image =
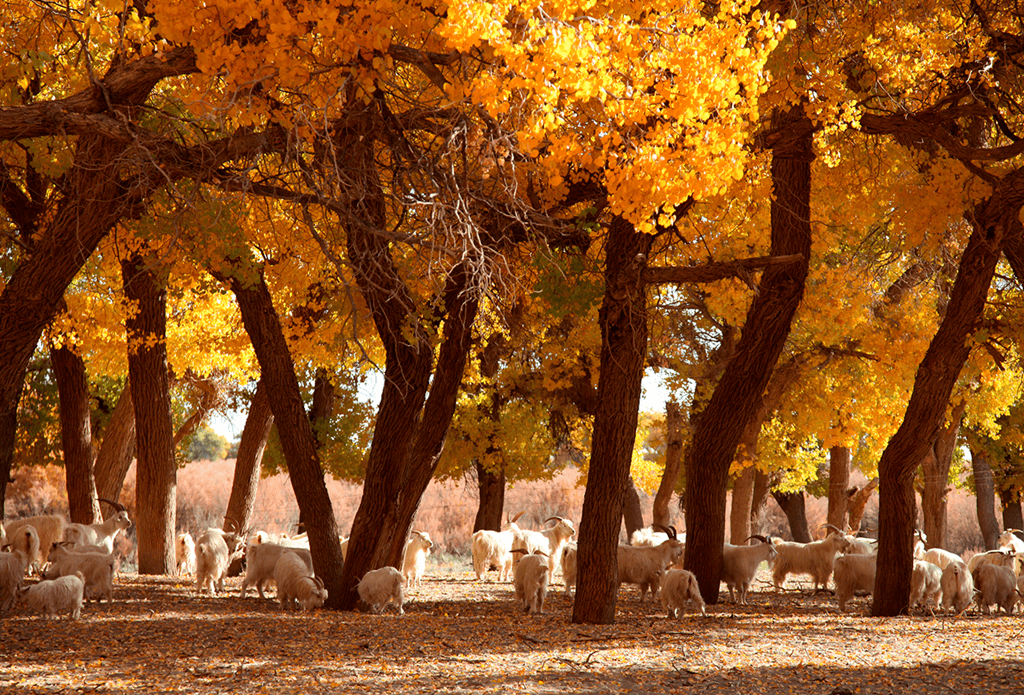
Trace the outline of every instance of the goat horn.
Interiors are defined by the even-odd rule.
[[[103,498],[97,498],[99,502],[104,502],[108,504],[112,507],[118,512],[126,511],[126,508],[122,505],[120,503]]]
[[[753,534],[743,541],[745,542],[751,539],[756,539],[764,543],[768,543],[769,539],[762,535],[757,534]]]
[[[836,532],[838,533],[845,534],[846,533],[837,527],[831,524],[826,523],[821,526],[824,528],[828,528],[832,529]]]
[[[511,518],[510,523],[514,523],[518,521],[518,519],[524,515],[525,514],[525,510],[518,513],[518,514]]]
[[[232,522],[233,527],[236,531],[240,528],[240,524],[234,519],[230,517],[226,516],[224,518],[226,523],[228,521]]]
[[[325,587],[323,580],[319,577],[314,575],[313,579],[316,584],[321,588],[319,589],[324,589]]]

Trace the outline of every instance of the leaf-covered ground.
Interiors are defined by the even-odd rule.
[[[628,588],[621,593],[617,623],[608,627],[570,624],[571,604],[557,582],[541,617],[524,616],[508,584],[477,581],[469,569],[436,572],[409,593],[405,616],[321,611],[310,614],[283,613],[272,600],[237,599],[238,579],[229,580],[234,595],[225,598],[193,597],[190,584],[172,577],[119,576],[113,605],[86,605],[81,621],[51,620],[27,614],[20,605],[0,621],[0,693],[626,693],[1024,693],[1024,662],[1019,645],[1024,626],[1019,616],[912,617],[882,620],[865,617],[869,599],[854,600],[852,613],[839,615],[834,597],[798,589],[775,595],[762,580],[747,607],[711,606],[706,617],[692,614],[670,621],[659,606],[638,603],[638,593]]]

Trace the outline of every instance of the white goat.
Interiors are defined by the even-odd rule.
[[[950,564],[954,562],[963,562],[962,558],[954,553],[940,548],[932,548],[925,551],[919,559],[929,562],[937,566],[941,569],[945,569]]]
[[[20,528],[29,525],[34,528],[39,540],[39,546],[35,556],[28,558],[28,563],[37,570],[41,570],[43,566],[49,559],[48,555],[53,543],[61,542],[67,521],[62,515],[40,515],[11,521],[3,525],[7,539],[4,543],[11,543],[16,531]]]
[[[426,557],[434,545],[427,532],[413,531],[404,549],[402,573],[409,588],[420,586],[425,570]]]
[[[275,581],[276,567],[281,557],[286,554],[293,554],[299,557],[305,565],[309,574],[313,575],[313,567],[310,551],[302,548],[288,547],[269,542],[265,542],[251,547],[247,553],[246,571],[240,590],[240,598],[245,598],[249,587],[256,587],[260,598],[265,598],[264,591],[271,581]],[[280,586],[277,593],[280,594]]]
[[[386,566],[366,573],[357,586],[357,590],[361,599],[370,606],[373,613],[381,613],[390,605],[395,605],[399,615],[404,614],[403,579],[402,574],[394,567]]]
[[[856,593],[872,594],[874,589],[877,559],[877,555],[869,555],[847,554],[835,559],[834,567],[835,575],[836,594],[841,612],[845,611],[846,602]]]
[[[194,575],[196,568],[196,553],[194,540],[190,533],[185,532],[177,535],[175,547],[176,563],[176,571],[178,576],[190,576]]]
[[[649,589],[653,600],[660,588],[662,575],[669,566],[683,555],[686,546],[676,537],[675,527],[667,527],[669,538],[658,546],[635,546],[619,545],[617,555],[619,585],[626,583],[640,585],[642,603]]]
[[[17,529],[9,536],[7,544],[9,551],[18,554],[28,566],[37,558],[41,557],[40,539],[37,530],[34,526],[26,524],[21,526]]]
[[[843,552],[845,554],[857,554],[864,555],[877,554],[877,539],[856,536],[849,534],[848,529],[842,530],[834,525],[825,523],[819,529],[828,529],[843,535],[846,539],[849,545]]]
[[[947,612],[952,608],[958,613],[963,612],[973,601],[975,589],[972,575],[967,569],[966,564],[959,560],[949,564],[943,569],[941,581],[942,605]]]
[[[285,610],[290,610],[297,605],[302,611],[307,611],[323,606],[328,594],[320,577],[314,577],[301,556],[296,552],[285,552],[279,557],[274,570],[274,579],[277,585],[277,592],[281,607]]]
[[[239,535],[220,528],[211,527],[201,534],[196,545],[196,593],[202,593],[205,589],[212,596],[216,596],[216,591],[223,591],[223,583],[227,574],[230,557],[235,550],[239,539]]]
[[[570,596],[577,583],[577,554],[578,546],[576,542],[568,542],[563,549],[562,562],[562,568],[563,580],[566,594]]]
[[[999,536],[998,543],[1001,548],[1011,548],[1017,554],[1024,554],[1024,541],[1017,534],[1023,532],[1015,529],[1007,529]]]
[[[84,594],[85,580],[81,571],[74,574],[57,578],[52,580],[43,580],[25,589],[22,594],[22,600],[31,609],[41,613],[46,617],[56,617],[61,613],[69,613],[72,619],[80,619]]]
[[[559,569],[561,550],[568,541],[575,536],[576,531],[571,520],[556,516],[547,518],[544,523],[555,521],[554,525],[541,531],[524,530],[519,528],[515,522],[523,515],[522,511],[517,516],[510,520],[508,526],[513,535],[512,551],[521,550],[526,554],[542,552],[549,558],[549,583],[553,580],[555,570]],[[513,565],[517,564],[517,560],[513,559]]]
[[[525,555],[516,566],[513,580],[516,599],[523,603],[525,612],[529,614],[542,614],[549,581],[549,568],[548,558],[542,553]]]
[[[478,580],[482,580],[485,573],[492,568],[498,570],[498,582],[512,579],[513,557],[511,552],[513,540],[513,532],[509,530],[499,532],[484,529],[476,531],[472,536],[472,548],[473,564]]]
[[[973,574],[977,568],[985,564],[990,564],[1009,568],[1013,570],[1015,558],[1015,552],[1010,548],[1002,548],[975,554],[968,560],[967,565],[968,570]]]
[[[740,545],[724,544],[723,549],[722,571],[720,580],[726,584],[728,588],[731,602],[737,603],[736,595],[738,594],[738,604],[747,605],[747,592],[759,566],[764,562],[772,562],[777,555],[773,540],[769,537],[758,535],[752,535],[748,539],[756,539],[761,542],[757,545]]]
[[[810,575],[815,583],[815,589],[827,589],[829,579],[832,573],[837,554],[845,551],[851,546],[845,535],[840,533],[833,533],[824,539],[807,543],[780,541],[775,544],[777,556],[773,564],[773,580],[776,591],[780,590],[789,574]]]
[[[660,597],[662,605],[667,610],[669,618],[678,618],[685,605],[692,603],[698,608],[702,614],[706,613],[705,603],[701,596],[697,579],[692,572],[681,569],[673,569],[666,571],[663,577]]]
[[[113,578],[116,564],[113,554],[100,552],[74,552],[62,544],[55,544],[50,551],[50,563],[43,575],[46,580],[73,575],[78,572],[82,573],[85,583],[85,596],[88,600],[105,598],[109,604],[112,600]]]
[[[113,553],[114,543],[117,533],[128,530],[132,525],[124,506],[116,502],[100,498],[100,502],[105,502],[115,509],[116,513],[105,521],[88,525],[76,523],[72,523],[65,528],[63,540],[73,546],[90,545],[97,545],[104,548],[106,552]]]
[[[912,574],[910,602],[911,609],[920,604],[926,607],[933,605],[938,608],[940,601],[942,570],[938,565],[925,560],[915,559]]]
[[[30,563],[29,552],[16,551],[14,552],[0,552],[0,612],[5,612],[12,608],[19,588]],[[33,535],[35,531],[34,527],[28,526],[14,532],[20,535],[24,534]],[[31,542],[27,542],[28,547],[31,548]]]
[[[633,546],[655,546],[659,545],[669,538],[668,534],[650,527],[646,527],[637,530],[632,533],[630,537],[629,544]]]
[[[975,600],[982,613],[989,616],[991,604],[997,604],[1006,614],[1012,614],[1018,599],[1016,580],[1010,567],[982,562],[972,573],[975,589]]]

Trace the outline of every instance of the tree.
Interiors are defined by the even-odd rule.
[[[188,460],[195,461],[214,461],[225,458],[229,445],[227,439],[208,427],[201,427],[190,439],[187,454]]]

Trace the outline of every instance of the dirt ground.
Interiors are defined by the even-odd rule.
[[[866,618],[869,598],[858,599],[841,615],[832,595],[817,595],[790,579],[788,591],[778,595],[761,579],[746,608],[723,603],[672,621],[657,604],[640,604],[638,592],[624,587],[619,599],[617,624],[608,626],[571,625],[571,602],[556,581],[542,616],[524,616],[509,584],[477,580],[467,567],[432,571],[420,587],[407,592],[406,615],[318,611],[311,614],[284,613],[272,599],[237,598],[238,579],[230,580],[231,597],[194,597],[190,584],[174,577],[119,576],[113,604],[87,604],[79,621],[47,620],[18,608],[0,619],[0,693],[658,693],[800,693],[834,695],[849,693],[1024,693],[1024,660],[1019,646],[1024,624],[1019,615],[990,617],[974,614],[951,618],[923,615],[893,619]]]

